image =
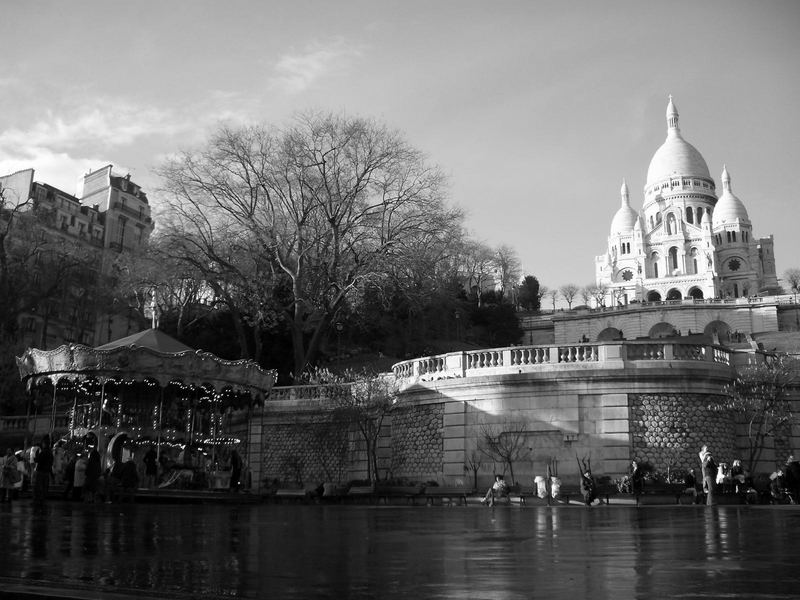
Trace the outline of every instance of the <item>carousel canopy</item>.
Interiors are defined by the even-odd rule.
[[[78,344],[65,344],[53,350],[27,349],[17,361],[21,379],[29,386],[48,379],[56,384],[60,379],[136,380],[156,380],[163,387],[173,380],[189,385],[203,386],[209,385],[218,391],[228,388],[266,396],[274,383],[276,374],[275,370],[265,370],[252,360],[224,360],[210,353],[193,349],[162,332],[151,329],[109,343],[95,348]]]

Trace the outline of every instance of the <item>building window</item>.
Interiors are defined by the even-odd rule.
[[[687,223],[693,224],[694,222],[693,215],[693,211],[692,207],[686,207],[686,219]]]
[[[673,270],[677,270],[678,268],[677,247],[671,247],[669,251],[669,258],[670,268]]]

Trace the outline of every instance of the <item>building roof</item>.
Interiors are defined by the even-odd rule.
[[[647,186],[675,175],[706,178],[711,179],[708,167],[705,160],[698,150],[682,138],[678,124],[678,113],[670,96],[667,112],[667,138],[654,154],[649,165],[647,176]]]

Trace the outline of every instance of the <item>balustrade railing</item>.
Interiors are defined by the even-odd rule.
[[[727,349],[694,343],[650,340],[603,343],[592,343],[558,346],[528,346],[460,352],[421,358],[396,364],[393,368],[394,377],[401,380],[430,380],[448,377],[465,377],[516,371],[521,368],[534,369],[550,366],[589,363],[622,365],[622,362],[679,360],[684,361],[708,361],[730,366],[730,353]]]

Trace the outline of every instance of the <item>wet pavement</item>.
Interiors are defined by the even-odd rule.
[[[46,515],[34,515],[27,500],[0,507],[0,599],[21,597],[128,598],[469,598],[505,599],[540,598],[709,598],[800,598],[800,507],[605,506],[597,507],[420,507],[240,505],[89,505],[51,502]]]

